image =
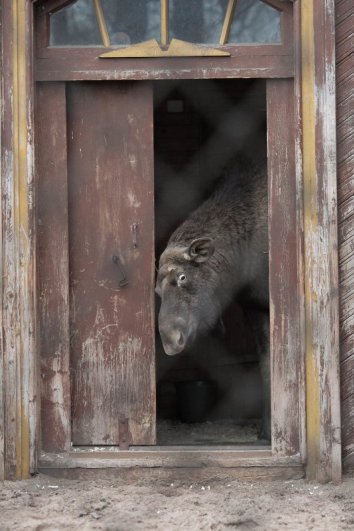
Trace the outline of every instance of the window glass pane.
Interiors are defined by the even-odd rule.
[[[92,0],[77,0],[77,2],[61,10],[50,17],[50,45],[54,46],[63,45],[101,45],[102,41],[97,22]]]
[[[238,0],[228,40],[229,43],[273,43],[280,42],[281,38],[280,29],[280,13],[270,6],[265,4],[259,0]]]
[[[133,44],[154,38],[160,41],[160,0],[101,0],[109,34],[112,45],[126,45]]]
[[[170,0],[170,37],[175,38],[194,43],[211,43],[216,44],[219,42],[227,5],[227,0]]]
[[[160,0],[117,0],[101,0],[102,7],[110,39],[112,45],[120,45],[124,46],[155,38],[160,40]],[[50,44],[55,46],[62,45],[103,45],[92,0],[79,0],[73,4],[52,15],[50,22]]]
[[[126,46],[154,38],[160,41],[160,0],[101,0],[111,44],[121,46]],[[170,39],[175,38],[196,43],[218,45],[225,17],[228,0],[170,0],[169,22],[170,26]],[[230,30],[228,43],[267,43],[280,41],[280,13],[260,0],[237,0],[236,7]],[[55,46],[62,45],[103,45],[92,0],[78,0],[50,17],[50,44]]]
[[[217,44],[219,41],[228,3],[228,0],[183,0],[170,0],[170,36],[183,40],[196,43]],[[280,13],[271,7],[258,0],[237,0],[235,11],[228,41],[230,43],[267,43],[280,41]]]

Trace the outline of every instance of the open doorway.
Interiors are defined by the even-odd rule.
[[[264,80],[250,80],[166,81],[154,83],[155,237],[157,262],[172,232],[212,192],[226,168],[239,156],[266,155],[266,88]],[[257,444],[262,408],[262,385],[254,337],[246,314],[237,302],[233,302],[223,315],[223,325],[200,338],[186,352],[170,357],[165,354],[157,331],[156,351],[157,413],[157,445],[215,445]]]

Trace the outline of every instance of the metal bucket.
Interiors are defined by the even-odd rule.
[[[204,380],[197,380],[193,381],[176,382],[177,408],[179,417],[182,422],[190,423],[201,422],[205,421],[214,405],[216,400],[216,388],[214,383]]]

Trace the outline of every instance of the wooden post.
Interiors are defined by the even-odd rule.
[[[4,427],[3,445],[4,477],[10,479],[27,478],[36,467],[38,403],[37,380],[35,309],[35,269],[34,210],[32,121],[32,5],[29,0],[14,0],[2,4],[2,46],[3,90],[1,164],[3,257],[1,274],[3,279],[2,304],[3,347]]]
[[[305,320],[307,431],[307,476],[309,480],[329,481],[339,481],[341,477],[340,405],[339,366],[338,260],[337,239],[336,133],[335,94],[334,17],[334,0],[302,0],[301,5],[301,56],[303,144],[304,213],[305,275]]]

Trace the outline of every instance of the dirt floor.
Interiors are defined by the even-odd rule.
[[[304,480],[272,481],[229,481],[215,477],[203,482],[187,480],[189,476],[176,480],[172,471],[170,476],[163,479],[148,477],[137,479],[117,478],[106,480],[81,480],[55,479],[42,475],[26,481],[6,482],[0,485],[0,529],[12,531],[19,530],[100,530],[123,531],[146,530],[176,531],[185,530],[276,530],[280,529],[297,530],[327,530],[354,529],[354,476],[346,477],[341,485],[336,486],[331,484],[321,485],[308,483]]]

